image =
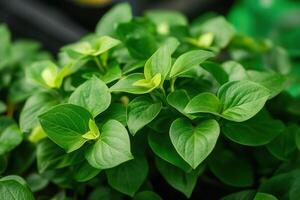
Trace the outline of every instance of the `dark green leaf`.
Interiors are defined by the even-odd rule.
[[[156,166],[160,173],[164,178],[167,182],[169,184],[174,188],[182,193],[188,198],[190,197],[193,191],[195,186],[198,179],[198,177],[202,170],[202,168],[197,169],[190,172],[189,173],[185,172],[178,168],[170,164],[159,159],[156,159]]]
[[[246,187],[251,186],[254,182],[254,175],[252,167],[250,163],[246,160],[240,157],[239,157],[232,152],[228,150],[223,150],[219,151],[216,151],[216,153],[214,153],[209,161],[209,166],[214,175],[224,183],[235,187]]]
[[[180,156],[194,169],[210,154],[214,147],[217,141],[219,134],[220,130],[218,122],[214,120],[207,120],[202,122],[195,127],[187,120],[182,118],[179,118],[173,122],[170,128],[170,137],[173,145]]]
[[[236,122],[224,121],[222,128],[222,130],[227,137],[233,141],[243,145],[256,146],[264,145],[270,142],[284,130],[284,124],[279,120],[275,120],[270,117],[266,111],[262,111],[252,118],[246,121],[240,123]]]
[[[138,97],[133,100],[128,104],[127,113],[127,123],[131,134],[134,135],[142,128],[149,123],[158,115],[160,111],[162,106],[161,102],[155,102],[149,98],[144,96],[140,96],[142,97]]]
[[[89,131],[89,121],[92,117],[90,113],[82,107],[70,104],[63,104],[54,107],[50,110],[43,114],[39,116],[40,122],[43,129],[49,138],[58,145],[64,149],[68,152],[74,151],[80,148],[87,140],[84,138],[82,136]]]
[[[119,191],[132,197],[133,197],[135,193],[136,193],[146,179],[148,172],[148,165],[147,161],[144,157],[138,156],[137,156],[132,160],[128,161],[114,168],[106,170],[106,172],[109,184],[115,189]]]

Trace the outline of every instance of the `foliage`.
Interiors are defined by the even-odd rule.
[[[132,17],[130,5],[119,4],[106,14],[99,22],[95,31],[77,42],[62,47],[56,59],[41,51],[37,43],[26,41],[11,41],[9,31],[5,25],[0,25],[0,88],[1,92],[0,111],[0,160],[0,199],[50,199],[129,199],[171,199],[158,185],[165,185],[168,191],[178,190],[178,198],[196,198],[207,194],[198,188],[197,182],[219,190],[224,200],[239,199],[271,200],[278,199],[298,200],[300,190],[299,178],[300,138],[298,99],[291,95],[289,88],[297,83],[286,72],[290,69],[277,68],[282,62],[269,54],[280,48],[269,41],[262,41],[240,34],[221,16],[207,17],[190,23],[181,13],[166,11],[148,11],[143,17]],[[268,60],[257,65],[257,57]]]

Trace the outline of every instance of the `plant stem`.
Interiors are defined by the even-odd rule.
[[[101,72],[102,73],[104,74],[105,72],[103,69],[103,68],[100,62],[98,57],[94,57],[93,59],[95,62],[97,66]]]
[[[171,78],[170,83],[170,88],[171,92],[174,92],[175,90],[175,84],[176,78]]]

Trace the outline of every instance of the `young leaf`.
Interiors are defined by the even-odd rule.
[[[284,130],[284,125],[281,121],[272,119],[268,114],[264,112],[260,112],[255,116],[247,121],[241,122],[236,122],[224,121],[222,126],[222,130],[227,137],[231,140],[240,144],[244,145],[253,146],[257,146],[264,145],[270,142]]]
[[[111,100],[111,95],[108,88],[104,82],[94,76],[89,80],[85,82],[76,89],[71,95],[69,99],[69,103],[73,104],[78,105],[85,108],[95,117],[107,109],[110,104]]]
[[[239,122],[245,121],[249,119],[258,113],[263,107],[270,95],[270,91],[264,87],[253,82],[249,81],[232,81],[234,82],[229,82],[225,84],[220,88],[218,92],[218,96],[223,106],[221,114],[222,117],[228,120]]]
[[[182,193],[188,198],[190,198],[195,186],[199,175],[203,169],[201,168],[192,171],[188,173],[183,171],[172,165],[159,159],[156,159],[155,161],[157,169],[167,182],[169,184],[174,188]]]
[[[63,104],[54,107],[50,110],[43,114],[39,116],[39,119],[42,127],[45,132],[50,139],[68,152],[74,151],[80,148],[87,140],[81,136],[89,131],[89,126],[88,128],[89,121],[92,117],[90,113],[85,109],[79,106],[71,104]]]
[[[171,142],[169,135],[164,133],[158,133],[154,132],[148,134],[148,142],[150,147],[155,154],[162,159],[183,170],[187,172],[191,170],[191,167],[179,156]]]
[[[134,195],[138,190],[146,179],[148,172],[148,165],[147,161],[144,157],[140,156],[136,156],[133,160],[128,161],[118,166],[111,169],[106,170],[106,174],[108,179],[108,183],[116,190],[133,197]]]
[[[26,70],[26,77],[33,82],[44,87],[49,88],[60,88],[62,84],[64,77],[68,76],[71,72],[68,67],[66,67],[60,70],[59,69],[53,62],[45,60],[46,61],[39,61],[29,66]]]
[[[25,181],[20,177],[11,175],[12,176],[7,176],[0,179],[0,199],[11,200],[24,199],[29,200],[33,200],[35,199],[32,193],[28,187]]]
[[[209,161],[209,166],[214,175],[224,183],[235,187],[247,187],[252,185],[254,181],[254,175],[252,167],[250,163],[246,160],[240,157],[239,157],[232,152],[224,149],[225,150],[217,151],[213,155]]]
[[[29,131],[39,124],[38,120],[38,116],[46,111],[59,102],[51,95],[47,93],[39,93],[35,95],[34,95],[27,99],[27,100],[21,112],[20,117],[20,128],[23,132],[27,132]]]
[[[155,89],[158,86],[157,83],[160,84],[160,80],[156,80],[156,78],[151,80],[145,81],[144,76],[144,75],[140,73],[134,73],[136,74],[132,74],[121,79],[109,89],[112,92],[125,92],[135,94],[143,94],[148,93]]]
[[[112,168],[120,164],[129,160],[133,159],[130,150],[130,142],[129,137],[127,131],[123,125],[119,122],[115,120],[110,120],[105,123],[102,127],[100,131],[100,136],[96,143],[90,146],[85,153],[85,156],[91,166],[95,168],[101,169],[105,169]]]
[[[127,3],[123,3],[115,6],[108,12],[103,16],[96,26],[96,33],[99,35],[113,35],[115,34],[115,30],[118,24],[130,21],[132,18],[132,13],[130,5]]]
[[[144,96],[140,96],[131,101],[128,105],[127,112],[127,122],[129,130],[132,135],[134,135],[142,128],[149,123],[158,115],[160,111],[162,106],[161,102],[154,102],[149,98]]]
[[[170,28],[173,26],[184,26],[188,24],[188,22],[185,16],[178,12],[173,11],[161,10],[154,10],[146,12],[145,16],[151,20],[156,26],[157,32],[161,34],[166,34],[167,36],[170,32]]]
[[[162,81],[165,80],[168,75],[169,71],[170,73],[171,63],[171,54],[170,50],[167,45],[164,45],[158,49],[147,61],[144,68],[144,74],[146,79],[149,80],[153,78],[156,74],[161,74],[162,78]]]
[[[177,58],[171,69],[170,74],[170,78],[175,77],[180,75],[188,71],[194,67],[200,64],[204,61],[214,56],[215,56],[215,54],[209,51],[201,50],[193,50],[183,54]]]
[[[222,108],[222,105],[219,99],[214,94],[206,92],[202,93],[201,93],[190,100],[186,106],[184,110],[185,112],[190,114],[195,113],[209,113],[217,115],[219,115],[220,112]]]
[[[173,122],[170,128],[170,136],[172,143],[179,154],[194,170],[210,153],[211,153],[217,141],[219,134],[220,130],[218,122],[214,120],[207,120],[202,122],[195,127],[187,120],[182,118],[179,118]]]
[[[75,180],[79,182],[85,182],[93,178],[97,175],[102,171],[101,169],[97,169],[89,165],[89,163],[84,160],[84,161],[74,166],[73,175]]]
[[[21,143],[23,139],[23,135],[16,124],[14,124],[9,126],[2,131],[0,131],[0,155],[4,154],[10,151],[20,144]]]
[[[215,46],[218,48],[223,48],[228,45],[228,44],[231,40],[235,34],[235,31],[232,25],[228,23],[224,17],[215,17],[206,21],[198,28],[199,30],[198,31],[202,33],[210,33],[214,35],[214,42],[213,46]]]

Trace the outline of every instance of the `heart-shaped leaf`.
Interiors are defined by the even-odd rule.
[[[220,130],[218,122],[214,120],[207,120],[202,122],[195,127],[187,120],[182,118],[179,118],[173,122],[170,128],[170,137],[173,145],[180,156],[194,169],[211,153],[217,141],[219,134]]]

